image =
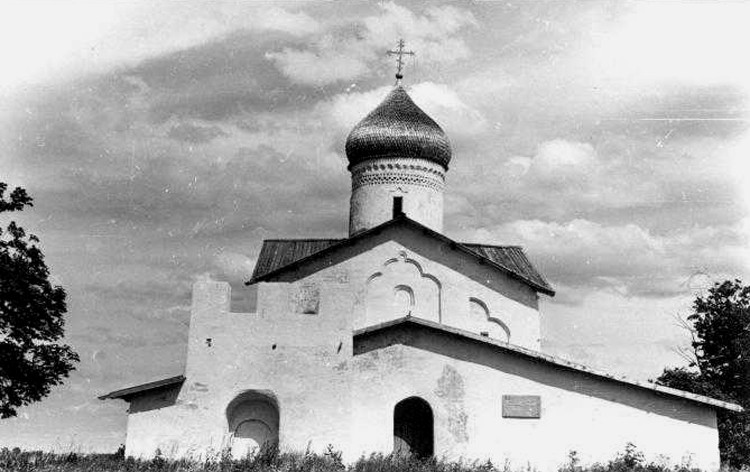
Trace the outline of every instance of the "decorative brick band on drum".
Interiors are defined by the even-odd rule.
[[[357,188],[368,185],[382,185],[386,184],[403,185],[415,185],[430,188],[439,191],[443,191],[444,187],[444,183],[442,179],[435,179],[428,175],[416,175],[412,173],[386,172],[376,172],[370,173],[362,173],[354,175],[352,181],[353,188]]]
[[[417,185],[443,191],[445,183],[445,172],[440,166],[413,158],[392,160],[381,159],[360,165],[352,169],[352,188],[355,189],[365,185],[391,184],[398,185]]]

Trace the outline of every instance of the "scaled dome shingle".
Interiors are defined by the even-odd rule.
[[[451,148],[448,138],[439,125],[413,102],[402,86],[396,86],[380,104],[352,129],[346,141],[346,154],[349,161],[349,168],[357,164],[371,159],[404,157],[425,159],[441,165],[447,170],[451,157]]]

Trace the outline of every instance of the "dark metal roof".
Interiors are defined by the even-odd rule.
[[[683,398],[708,405],[734,411],[740,412],[744,410],[740,405],[648,382],[638,381],[616,376],[590,368],[584,365],[502,341],[493,339],[460,329],[412,316],[408,316],[381,323],[354,331],[355,354],[358,339],[363,339],[368,336],[401,326],[410,326],[419,329],[432,331],[442,335],[455,336],[502,350],[556,366],[584,373],[607,380],[640,388],[654,391],[671,396]],[[404,340],[400,336],[398,340]]]
[[[505,267],[512,272],[522,275],[530,280],[547,289],[552,290],[552,288],[542,275],[531,263],[526,256],[522,248],[517,246],[503,246],[469,243],[460,243],[464,246],[495,263]]]
[[[315,256],[341,245],[348,244],[402,221],[417,227],[424,232],[442,240],[454,248],[469,254],[511,275],[541,292],[552,296],[555,292],[545,279],[532,265],[521,248],[517,246],[504,246],[458,243],[404,216],[400,216],[379,226],[358,234],[348,239],[282,239],[264,240],[258,259],[249,284],[260,281]]]
[[[256,279],[325,249],[344,240],[342,239],[271,239],[264,241],[253,272],[251,279]]]
[[[425,159],[440,164],[447,170],[451,157],[451,147],[446,135],[439,125],[413,102],[402,86],[396,86],[380,104],[352,129],[346,141],[346,153],[351,167],[361,162],[378,158],[395,158],[404,157]]]
[[[110,399],[122,399],[127,400],[133,395],[147,391],[171,386],[181,384],[186,378],[182,375],[172,377],[142,384],[111,392],[107,394],[97,397],[101,400]]]

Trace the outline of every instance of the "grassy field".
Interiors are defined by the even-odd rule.
[[[529,469],[516,469],[487,462],[453,462],[436,459],[421,460],[407,457],[375,454],[348,465],[343,464],[340,454],[331,448],[325,454],[299,453],[281,453],[271,450],[240,460],[233,460],[230,456],[217,457],[206,461],[168,460],[158,455],[152,460],[139,460],[124,457],[122,452],[113,454],[59,454],[5,449],[0,450],[0,471],[85,472],[141,472],[150,471],[173,472],[239,472],[243,471],[262,472],[512,472],[519,471],[529,472]],[[607,463],[582,467],[578,462],[576,454],[572,452],[567,463],[560,467],[559,472],[701,472],[687,465],[671,466],[647,463],[642,456],[631,444],[624,451]]]

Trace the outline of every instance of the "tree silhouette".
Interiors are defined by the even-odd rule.
[[[74,363],[79,361],[78,355],[67,345],[58,343],[65,333],[63,316],[66,312],[66,293],[62,287],[52,285],[49,280],[49,270],[45,263],[43,254],[37,246],[39,239],[11,221],[6,228],[0,227],[0,418],[16,417],[18,408],[42,399],[74,369]],[[23,188],[15,188],[6,198],[7,184],[0,182],[0,213],[20,211],[27,207],[33,206],[32,199]]]
[[[695,360],[689,367],[666,369],[656,381],[660,384],[737,403],[747,410],[739,413],[719,411],[718,422],[721,456],[723,464],[738,468],[750,465],[750,414],[746,411],[750,408],[750,286],[744,286],[740,280],[728,280],[710,287],[706,296],[698,296],[693,303],[693,311],[687,319],[693,338],[692,346],[695,354]]]

